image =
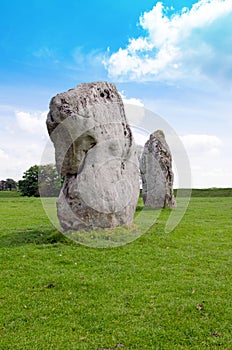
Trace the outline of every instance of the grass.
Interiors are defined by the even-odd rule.
[[[232,240],[232,201],[231,197],[191,197],[190,205],[183,219],[173,232],[166,234],[164,228],[170,210],[165,209],[151,228],[143,235],[132,243],[112,249],[95,249],[72,242],[54,228],[45,214],[39,198],[5,197],[0,193],[0,259],[1,263],[0,284],[0,349],[8,350],[30,349],[47,350],[54,349],[83,350],[126,349],[130,350],[171,349],[232,349]],[[141,201],[138,206],[138,211],[142,209]]]
[[[193,197],[232,197],[232,188],[210,188],[206,189],[193,189],[191,195]]]

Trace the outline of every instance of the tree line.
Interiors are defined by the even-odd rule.
[[[13,189],[17,189],[17,182],[10,178],[9,178],[5,180],[1,180],[0,183],[0,191],[10,190],[11,191]]]
[[[48,164],[46,165],[39,165],[41,166],[36,165],[32,166],[27,170],[23,173],[22,179],[17,182],[12,179],[0,180],[0,191],[4,191],[8,190],[9,191],[16,190],[20,192],[22,196],[29,196],[40,197],[38,196],[47,197],[58,196],[62,183],[62,179],[59,175],[54,164]]]

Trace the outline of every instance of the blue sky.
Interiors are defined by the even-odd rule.
[[[40,162],[42,152],[48,138],[45,126],[46,115],[51,97],[83,82],[106,80],[114,83],[127,100],[137,103],[158,114],[173,128],[183,143],[189,156],[192,172],[192,187],[232,186],[231,138],[232,118],[231,114],[232,108],[232,0],[171,1],[129,0],[125,1],[55,0],[8,1],[4,0],[0,3],[0,139],[0,179],[8,177],[20,179],[24,171],[32,165]]]

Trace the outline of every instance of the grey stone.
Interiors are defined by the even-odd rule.
[[[157,130],[151,134],[149,140],[146,142],[140,162],[140,169],[142,180],[142,195],[145,206],[153,208],[158,208],[169,207],[171,208],[176,206],[175,199],[173,193],[173,183],[174,177],[172,169],[172,158],[170,150],[165,138],[163,131]]]
[[[65,177],[64,184],[57,202],[57,208],[59,220],[64,231],[73,230],[103,228],[109,228],[121,225],[131,225],[136,207],[139,194],[139,168],[135,145],[125,114],[122,100],[115,86],[106,82],[94,82],[80,85],[73,89],[53,97],[50,103],[50,110],[47,117],[47,126],[50,137],[55,146],[56,162],[57,168],[60,174]]]

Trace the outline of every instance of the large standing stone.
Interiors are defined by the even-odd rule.
[[[140,162],[140,170],[142,178],[142,187],[143,185],[142,193],[143,199],[145,206],[153,208],[174,207],[175,205],[175,201],[173,193],[173,182],[174,176],[172,170],[172,158],[170,150],[165,138],[163,131],[157,130],[151,134],[149,140],[145,143],[144,150]]]
[[[51,99],[47,121],[47,126],[50,137],[55,147],[57,169],[65,179],[57,204],[58,215],[63,231],[72,230],[114,227],[120,225],[131,225],[139,194],[139,175],[137,155],[131,131],[125,116],[123,102],[114,85],[104,82],[82,84],[64,93],[59,94]]]

